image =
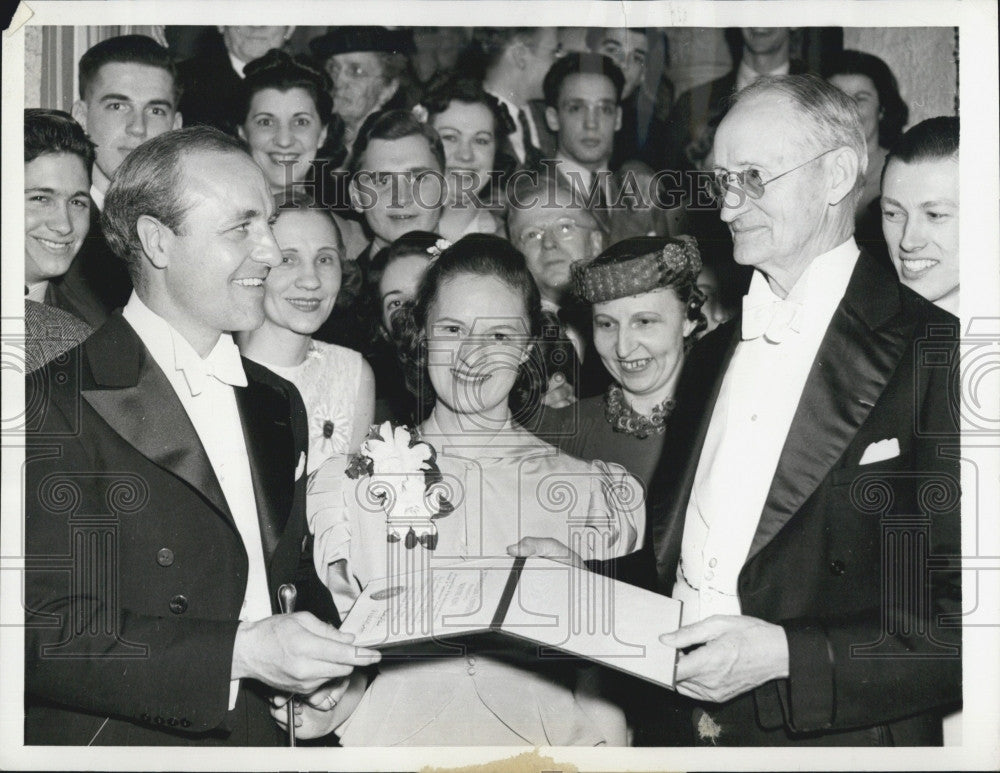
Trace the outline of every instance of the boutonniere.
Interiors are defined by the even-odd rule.
[[[397,542],[403,539],[406,549],[412,549],[419,543],[429,550],[436,549],[438,535],[434,521],[451,513],[454,508],[445,498],[443,490],[439,485],[444,480],[436,463],[436,450],[427,442],[420,440],[416,430],[403,426],[394,426],[388,421],[379,426],[373,426],[361,448],[361,453],[351,457],[346,473],[352,479],[371,476],[370,492],[380,500],[387,515],[387,542]]]

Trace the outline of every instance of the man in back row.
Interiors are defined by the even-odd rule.
[[[96,146],[90,194],[93,203],[90,230],[79,253],[65,276],[59,281],[62,291],[80,306],[103,308],[103,313],[91,313],[85,321],[96,328],[104,321],[106,315],[126,302],[132,287],[127,271],[107,245],[100,223],[100,215],[112,177],[125,158],[145,141],[182,125],[182,118],[177,109],[180,93],[176,70],[169,52],[149,37],[138,35],[127,35],[107,39],[95,45],[84,54],[79,63],[79,98],[73,105],[72,114]]]
[[[28,431],[25,500],[26,565],[25,739],[28,744],[113,745],[276,745],[282,740],[266,703],[275,692],[308,695],[318,708],[332,711],[353,667],[377,661],[377,652],[353,648],[350,638],[307,611],[277,616],[279,585],[295,582],[301,605],[331,622],[337,615],[313,568],[305,511],[307,425],[301,397],[290,383],[241,356],[228,331],[253,330],[263,322],[263,280],[282,257],[270,229],[275,204],[262,174],[237,140],[205,126],[161,134],[128,155],[108,190],[104,220],[110,244],[129,269],[135,288],[123,310],[67,355],[71,369],[53,361],[28,383],[27,405],[40,405],[38,423]]]
[[[848,96],[814,76],[765,77],[742,90],[716,132],[713,151],[723,219],[733,234],[735,261],[755,268],[742,313],[707,336],[690,352],[677,392],[677,421],[654,482],[662,493],[651,498],[652,532],[662,588],[684,602],[683,628],[660,638],[681,651],[676,673],[678,694],[691,698],[693,728],[699,743],[732,745],[941,745],[941,715],[961,702],[961,601],[957,395],[949,387],[957,359],[957,319],[899,283],[890,265],[859,251],[853,237],[855,205],[868,158],[857,108]]]

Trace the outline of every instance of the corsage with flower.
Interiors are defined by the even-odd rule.
[[[436,450],[428,443],[420,439],[416,430],[405,426],[394,426],[387,421],[379,426],[372,426],[368,436],[362,444],[360,454],[352,455],[346,473],[351,478],[357,480],[364,476],[371,476],[370,492],[379,500],[386,515],[387,541],[393,543],[403,540],[406,549],[413,549],[418,543],[430,551],[437,547],[438,535],[434,521],[450,514],[455,508],[446,498],[442,483],[443,477],[436,463]]]

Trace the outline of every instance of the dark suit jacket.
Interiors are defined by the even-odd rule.
[[[72,313],[96,329],[102,325],[113,311],[124,306],[132,290],[132,284],[124,261],[113,253],[103,233],[100,220],[100,211],[92,205],[88,235],[66,274],[50,282],[45,302]]]
[[[233,68],[221,36],[208,45],[206,53],[178,64],[178,72],[183,89],[179,107],[185,126],[209,125],[235,136],[236,126],[244,119],[241,115],[244,93],[244,81]]]
[[[726,704],[703,706],[723,729],[720,744],[940,744],[940,711],[961,700],[959,529],[959,436],[957,426],[957,396],[948,383],[957,368],[957,319],[899,284],[892,269],[863,252],[819,349],[802,394],[737,588],[743,613],[784,626],[790,652],[790,677],[770,682]],[[678,388],[673,433],[655,477],[650,510],[661,591],[669,593],[674,583],[691,488],[719,388],[739,338],[739,316],[704,338],[692,351]],[[858,464],[871,443],[897,438],[900,456],[871,464]]]
[[[270,745],[281,741],[268,713],[262,684],[243,679],[237,709],[228,711],[232,650],[247,581],[247,554],[211,464],[179,399],[129,324],[118,314],[66,358],[46,365],[28,384],[27,404],[38,407],[29,426],[26,471],[26,742],[30,744],[193,744]],[[280,583],[297,582],[301,605],[334,620],[330,600],[317,593],[304,507],[306,476],[294,477],[308,443],[305,409],[293,385],[249,360],[243,360],[249,386],[235,390],[248,452],[264,547],[272,609]]]

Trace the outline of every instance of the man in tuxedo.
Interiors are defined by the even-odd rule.
[[[526,166],[535,166],[543,159],[552,158],[555,148],[554,138],[547,128],[542,114],[543,80],[550,67],[562,53],[556,28],[544,27],[479,27],[474,30],[474,40],[486,59],[483,89],[496,98],[509,114],[513,131],[508,138],[511,151],[519,163]]]
[[[113,175],[128,154],[148,139],[181,126],[182,118],[177,109],[179,93],[176,71],[169,52],[149,37],[138,35],[127,35],[107,39],[90,48],[81,58],[79,65],[79,98],[73,105],[72,114],[97,147],[90,192],[93,204],[90,230],[81,250],[64,278],[57,283],[66,295],[83,299],[104,311],[85,320],[96,328],[109,313],[126,303],[132,288],[125,266],[113,253],[105,240],[100,222],[100,214]]]
[[[693,729],[702,744],[763,745],[908,745],[941,744],[941,714],[961,700],[958,456],[957,397],[948,387],[957,362],[956,319],[899,283],[890,265],[859,252],[852,236],[856,198],[861,191],[867,152],[856,106],[835,88],[812,76],[765,77],[740,92],[714,137],[715,172],[723,219],[733,234],[735,261],[755,268],[741,314],[701,340],[691,352],[676,396],[678,421],[653,483],[652,528],[661,589],[684,602],[683,628],[660,639],[679,650],[677,693],[693,700]]]
[[[275,207],[264,178],[237,140],[205,126],[162,134],[128,155],[108,191],[104,219],[109,241],[128,266],[136,287],[124,309],[66,357],[69,366],[51,362],[28,383],[27,405],[39,406],[28,435],[25,496],[26,576],[25,740],[28,744],[200,745],[272,745],[282,741],[266,703],[275,692],[304,694],[331,711],[353,666],[372,663],[379,654],[350,646],[350,638],[307,611],[277,616],[279,585],[295,582],[302,605],[335,620],[328,592],[320,588],[312,566],[304,507],[307,431],[304,405],[293,385],[241,357],[228,331],[253,329],[263,322],[263,281],[282,258],[269,228]]]

